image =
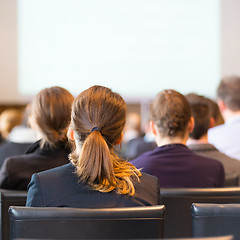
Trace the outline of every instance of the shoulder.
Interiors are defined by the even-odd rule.
[[[227,125],[225,124],[221,124],[223,125],[219,125],[209,129],[208,132],[208,137],[210,137],[210,138],[216,135],[217,134],[219,134],[223,132],[224,131],[225,131]]]
[[[75,167],[70,163],[57,167],[44,171],[41,172],[37,174],[40,180],[41,179],[48,178],[48,179],[51,178],[61,177],[65,177],[73,174],[75,170]]]
[[[196,161],[200,162],[198,163],[203,163],[207,165],[207,166],[212,165],[217,165],[221,166],[222,164],[221,162],[216,159],[212,157],[209,157],[197,154],[193,152],[192,153]]]
[[[28,193],[27,206],[46,206],[54,201],[58,201],[58,197],[64,195],[68,194],[73,189],[77,182],[77,176],[73,173],[75,168],[70,163],[65,165],[48,170],[41,172],[33,174],[30,182],[28,186]],[[56,198],[52,199],[53,194]]]
[[[153,154],[154,150],[150,151],[149,151],[142,154],[140,156],[130,162],[135,166],[138,167],[139,164],[145,163],[147,159],[151,158],[152,154]]]
[[[144,199],[144,200],[152,205],[160,204],[161,203],[160,194],[160,189],[159,182],[157,178],[157,177],[150,175],[146,173],[142,173],[142,175],[139,182],[135,183],[136,196],[139,198]]]
[[[25,160],[25,156],[24,155],[21,155],[17,156],[7,157],[4,161],[3,166],[21,165]]]
[[[140,178],[140,181],[141,183],[146,185],[153,186],[157,187],[159,183],[158,182],[158,178],[155,176],[142,172],[141,171],[142,175]]]

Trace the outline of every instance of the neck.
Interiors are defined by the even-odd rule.
[[[233,111],[229,109],[225,109],[222,113],[222,114],[224,118],[224,120],[228,120],[234,117],[239,116],[240,116],[240,110],[238,111]]]
[[[156,141],[158,147],[165,145],[172,144],[181,144],[186,145],[186,143],[187,139],[182,137],[156,137],[155,141]]]
[[[187,144],[196,143],[208,143],[208,138],[206,133],[205,136],[204,134],[201,138],[200,136],[200,139],[196,139],[189,137],[188,142],[187,140]]]

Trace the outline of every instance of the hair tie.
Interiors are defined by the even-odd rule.
[[[93,131],[97,131],[101,133],[100,129],[97,127],[93,127],[91,131],[92,134]]]

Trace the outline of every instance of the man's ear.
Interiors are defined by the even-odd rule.
[[[116,145],[118,145],[122,142],[123,136],[123,132],[121,132],[121,134],[116,143]]]
[[[74,132],[70,127],[68,130],[67,137],[68,135],[68,137],[71,141],[75,141]]]
[[[224,100],[218,99],[217,103],[219,107],[220,111],[220,112],[224,112],[226,109],[227,108],[224,102],[222,101]]]
[[[156,126],[154,122],[152,121],[150,121],[149,125],[150,123],[150,129],[154,136],[158,135],[157,134]]]
[[[193,132],[194,128],[194,119],[192,115],[191,117],[188,124],[188,132],[191,133]]]

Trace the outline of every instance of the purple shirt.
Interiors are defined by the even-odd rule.
[[[213,144],[218,150],[231,157],[240,160],[240,116],[238,116],[228,120],[223,124],[215,127],[208,130],[208,139],[209,143]]]
[[[185,187],[191,188],[214,187],[223,187],[225,180],[225,175],[222,163],[214,159],[209,158],[198,155],[194,153],[183,144],[169,144],[157,148],[152,151],[143,154],[131,162],[134,165],[138,168],[142,168],[142,171],[153,175],[157,176],[159,180],[161,188],[168,188]]]

